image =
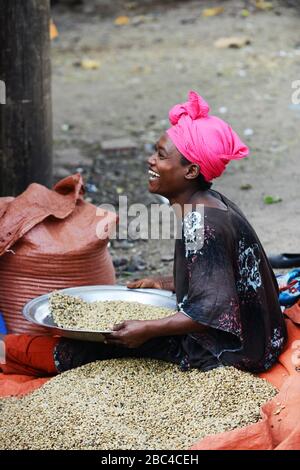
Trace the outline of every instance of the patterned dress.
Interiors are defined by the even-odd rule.
[[[181,239],[176,240],[175,250],[174,271],[175,287],[179,310],[193,320],[206,326],[203,332],[182,337],[182,345],[186,352],[188,365],[193,366],[203,355],[203,349],[210,354],[200,368],[204,370],[221,365],[233,365],[241,369],[256,372],[263,371],[271,367],[282,350],[286,339],[286,332],[284,320],[278,300],[278,286],[275,277],[262,246],[255,232],[245,217],[235,204],[216,191],[210,191],[227,206],[227,210],[205,207],[201,211],[193,209],[184,216]]]

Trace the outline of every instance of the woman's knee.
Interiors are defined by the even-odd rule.
[[[53,352],[55,347],[59,340],[59,338],[48,336],[20,335],[11,334],[4,336],[4,359],[1,368],[4,373],[11,374],[20,374],[38,376],[49,375],[53,375],[57,372],[54,363]]]

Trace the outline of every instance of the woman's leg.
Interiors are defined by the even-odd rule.
[[[194,340],[188,335],[181,336],[159,337],[151,340],[145,343],[139,348],[134,351],[134,357],[146,357],[161,360],[172,363],[178,364],[181,370],[184,371],[194,368],[204,371],[210,370],[214,368],[222,366],[218,359],[211,353],[202,347],[202,345]]]
[[[149,358],[163,361],[179,365],[181,370],[184,371],[189,368],[189,363],[188,356],[184,350],[182,346],[182,336],[170,336],[166,337],[160,337],[154,338],[148,341],[138,348],[134,350],[133,355],[135,357],[145,358]]]
[[[110,345],[100,342],[90,342],[67,339],[62,337],[56,345],[53,352],[54,356],[54,361],[57,372],[63,372],[95,361],[127,357],[134,357],[134,350],[123,347]]]
[[[68,339],[61,339],[55,348],[54,355],[54,359],[57,371],[61,372],[75,368],[94,361],[122,358],[150,358],[162,360],[169,362],[180,364],[183,358],[184,353],[182,349],[179,337],[162,337],[152,339],[137,348],[132,349],[124,347],[104,344],[105,343],[99,343],[76,341]]]
[[[0,369],[6,374],[18,374],[39,377],[58,374],[54,363],[53,352],[55,347],[59,340],[57,337],[45,336],[21,335],[9,334],[3,337],[5,354],[4,358],[5,362],[0,365]]]
[[[112,359],[125,357],[146,358],[152,358],[174,363],[181,364],[184,356],[179,337],[167,337],[155,338],[145,343],[138,348],[134,349],[98,343],[86,342],[62,338],[47,336],[13,335],[5,335],[6,363],[1,365],[2,371],[7,374],[16,374],[29,375],[37,377],[52,375],[72,369],[94,361]]]
[[[0,370],[6,374],[13,374],[28,375],[38,377],[50,376],[94,361],[122,357],[129,357],[133,355],[133,350],[118,347],[110,346],[100,343],[85,342],[58,337],[8,334],[4,338],[5,362],[0,364]]]

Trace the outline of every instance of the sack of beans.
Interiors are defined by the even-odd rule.
[[[98,208],[83,199],[84,188],[81,174],[75,174],[60,181],[50,190],[38,184],[32,184],[17,198],[0,198],[0,310],[3,314],[9,333],[49,334],[48,330],[34,325],[23,318],[22,311],[24,304],[35,297],[59,289],[78,286],[115,283],[115,274],[111,258],[107,246],[109,240],[108,235],[116,223],[116,215]]]

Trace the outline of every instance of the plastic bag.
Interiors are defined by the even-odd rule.
[[[22,315],[22,309],[26,302],[37,296],[59,289],[84,285],[115,284],[115,273],[111,258],[107,248],[108,238],[104,229],[104,235],[99,238],[99,225],[113,227],[116,222],[116,215],[110,212],[101,211],[91,204],[83,200],[83,182],[80,174],[75,174],[62,180],[51,190],[38,184],[32,184],[17,198],[0,198],[0,310],[3,314],[8,331],[12,333],[49,334],[49,330],[30,324]]]

